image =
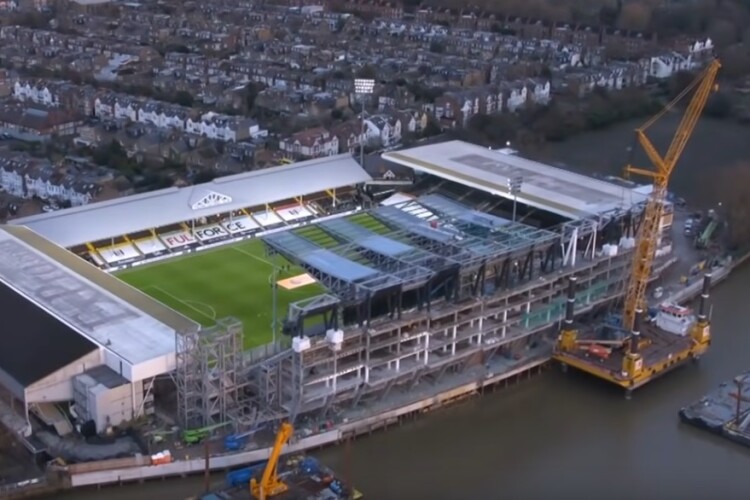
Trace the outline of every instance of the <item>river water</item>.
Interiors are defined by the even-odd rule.
[[[356,441],[347,448],[331,448],[315,454],[353,481],[368,499],[473,499],[486,498],[539,499],[592,498],[621,499],[645,498],[719,499],[726,500],[750,498],[750,450],[681,424],[677,415],[679,408],[733,375],[750,368],[750,264],[741,269],[713,291],[713,347],[699,363],[681,369],[635,393],[632,400],[625,401],[622,392],[577,373],[562,374],[555,369],[517,385],[432,414],[420,420]],[[701,180],[707,171],[750,157],[749,129],[721,122],[702,123],[672,184],[678,193],[708,206],[717,199]],[[544,148],[539,157],[615,174],[625,159],[633,124],[627,124]],[[133,498],[183,499],[202,490],[202,478],[188,478],[99,491],[77,492],[60,498],[123,500]],[[665,138],[676,120],[672,119],[656,135]]]

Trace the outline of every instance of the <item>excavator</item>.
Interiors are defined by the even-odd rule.
[[[252,478],[250,482],[250,491],[252,498],[259,500],[263,500],[280,495],[288,491],[288,486],[278,477],[278,464],[282,449],[292,436],[294,431],[292,424],[283,421],[276,436],[275,442],[267,463],[260,480]]]

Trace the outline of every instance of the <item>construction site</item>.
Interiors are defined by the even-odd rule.
[[[266,459],[270,451],[254,436],[287,421],[297,429],[292,452],[334,443],[534,370],[552,359],[621,387],[626,394],[685,362],[702,356],[711,344],[706,305],[712,270],[715,282],[730,272],[727,262],[705,258],[677,241],[676,215],[668,191],[668,180],[702,111],[719,67],[715,62],[679,98],[693,96],[668,153],[663,158],[645,136],[646,126],[636,133],[654,168],[627,167],[627,173],[646,176],[650,181],[593,178],[523,158],[514,149],[492,150],[456,140],[382,154],[384,160],[413,171],[411,186],[376,184],[349,155],[284,166],[271,173],[256,173],[18,220],[0,231],[0,277],[15,308],[27,302],[48,319],[29,340],[0,346],[1,420],[32,451],[58,458],[65,447],[45,436],[51,425],[65,442],[74,433],[70,422],[88,426],[95,435],[137,420],[148,420],[150,433],[178,424],[180,432],[159,446],[181,441],[169,460],[67,468],[71,487],[188,473],[207,466],[191,446],[225,435],[225,448],[212,461],[212,467],[228,468]],[[38,342],[60,343],[45,336],[58,322],[68,345],[31,372],[17,360],[32,357]],[[246,260],[216,276],[199,270],[225,258],[208,259],[225,248]],[[85,456],[70,450],[67,463],[123,456],[110,442]],[[157,273],[156,284],[129,285],[116,274],[134,270]],[[229,286],[224,297],[237,298],[236,309],[228,311],[199,291]],[[197,274],[183,289],[170,288],[165,266],[172,262],[182,266],[171,275]],[[230,285],[260,265],[263,270],[242,288]],[[698,315],[678,304],[700,294]],[[262,311],[246,311],[255,295],[263,297]],[[92,300],[100,305],[96,318],[86,313]],[[262,255],[245,245],[261,242]],[[118,219],[126,203],[131,217]]]

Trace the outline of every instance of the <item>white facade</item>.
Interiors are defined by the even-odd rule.
[[[50,90],[47,86],[41,85],[35,85],[28,82],[15,82],[13,90],[13,97],[20,101],[28,101],[48,106],[57,106],[59,103],[57,97]]]
[[[695,41],[690,47],[689,50],[690,54],[697,56],[709,55],[713,53],[714,47],[712,40],[710,38],[707,38],[703,41],[699,40]]]
[[[89,369],[102,364],[102,353],[101,349],[95,349],[90,353],[44,378],[36,382],[25,388],[24,400],[27,404],[36,403],[54,403],[68,401],[73,399],[73,378]]]
[[[181,130],[185,130],[186,123],[185,120],[178,111],[153,103],[149,103],[141,106],[137,113],[137,121],[141,123],[151,124],[159,128],[167,129],[168,128],[175,128]]]
[[[532,102],[537,104],[544,105],[549,104],[551,97],[551,90],[549,80],[544,82],[534,82],[530,84],[531,90],[529,97]]]
[[[365,135],[368,143],[375,142],[379,142],[382,146],[386,147],[400,143],[402,138],[401,121],[384,116],[376,115],[365,120]]]
[[[45,200],[52,199],[70,202],[72,206],[79,206],[87,204],[91,201],[92,197],[91,192],[80,192],[73,187],[62,184],[56,184],[40,178],[35,178],[25,175],[26,189],[26,198],[35,197]]]
[[[251,120],[213,113],[206,113],[199,119],[194,120],[190,118],[185,122],[185,130],[190,133],[225,142],[235,142],[250,138],[262,137],[267,135],[267,131],[261,129],[257,123]]]
[[[528,97],[528,93],[527,86],[523,85],[525,86],[511,88],[509,95],[508,95],[506,107],[510,112],[514,112],[526,104]]]
[[[44,179],[22,174],[9,166],[0,166],[0,190],[21,198],[29,198],[36,197],[44,200],[51,199],[66,202],[70,202],[72,206],[77,206],[84,205],[90,202],[93,195],[89,192],[80,192],[72,185],[60,184],[54,183]]]
[[[6,170],[4,167],[0,167],[0,187],[3,191],[18,197],[25,198],[27,197],[24,191],[24,177],[13,169]]]
[[[306,138],[302,140],[293,136],[290,138],[280,141],[279,145],[279,149],[287,153],[304,158],[315,158],[327,156],[331,156],[339,154],[339,141],[338,137],[326,131],[324,131],[312,138]]]
[[[124,118],[133,121],[138,121],[138,107],[135,103],[128,101],[121,102],[120,100],[115,101],[113,113],[114,118]]]
[[[145,414],[153,414],[153,395],[150,389],[152,382],[137,381],[129,383],[114,373],[101,365],[76,376],[72,381],[75,409],[79,422],[94,421],[98,433],[104,432],[111,426],[116,426]]]
[[[187,132],[206,137],[227,142],[236,142],[237,140],[238,131],[233,128],[229,122],[225,123],[219,123],[209,120],[198,119],[196,120],[188,119],[186,122],[186,130]]]
[[[673,53],[659,56],[651,57],[648,63],[647,76],[657,79],[665,79],[669,78],[676,73],[682,71],[688,71],[696,68],[699,64],[693,60],[692,55],[687,57],[677,53]]]
[[[99,118],[105,119],[114,117],[114,103],[111,99],[107,98],[103,98],[97,97],[94,102],[94,115]]]

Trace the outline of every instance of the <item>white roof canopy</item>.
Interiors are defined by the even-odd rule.
[[[59,245],[67,248],[81,244],[224,213],[230,211],[257,206],[366,182],[372,179],[349,154],[344,154],[218,178],[208,183],[181,188],[171,188],[18,219],[10,223],[17,225],[23,225]]]
[[[510,182],[520,180],[520,190],[516,196],[519,202],[572,219],[584,218],[618,209],[626,210],[644,201],[650,192],[650,186],[627,187],[597,179],[520,157],[510,150],[495,151],[461,141],[451,141],[399,151],[385,153],[381,156],[386,160],[476,189],[507,198],[512,198]]]

